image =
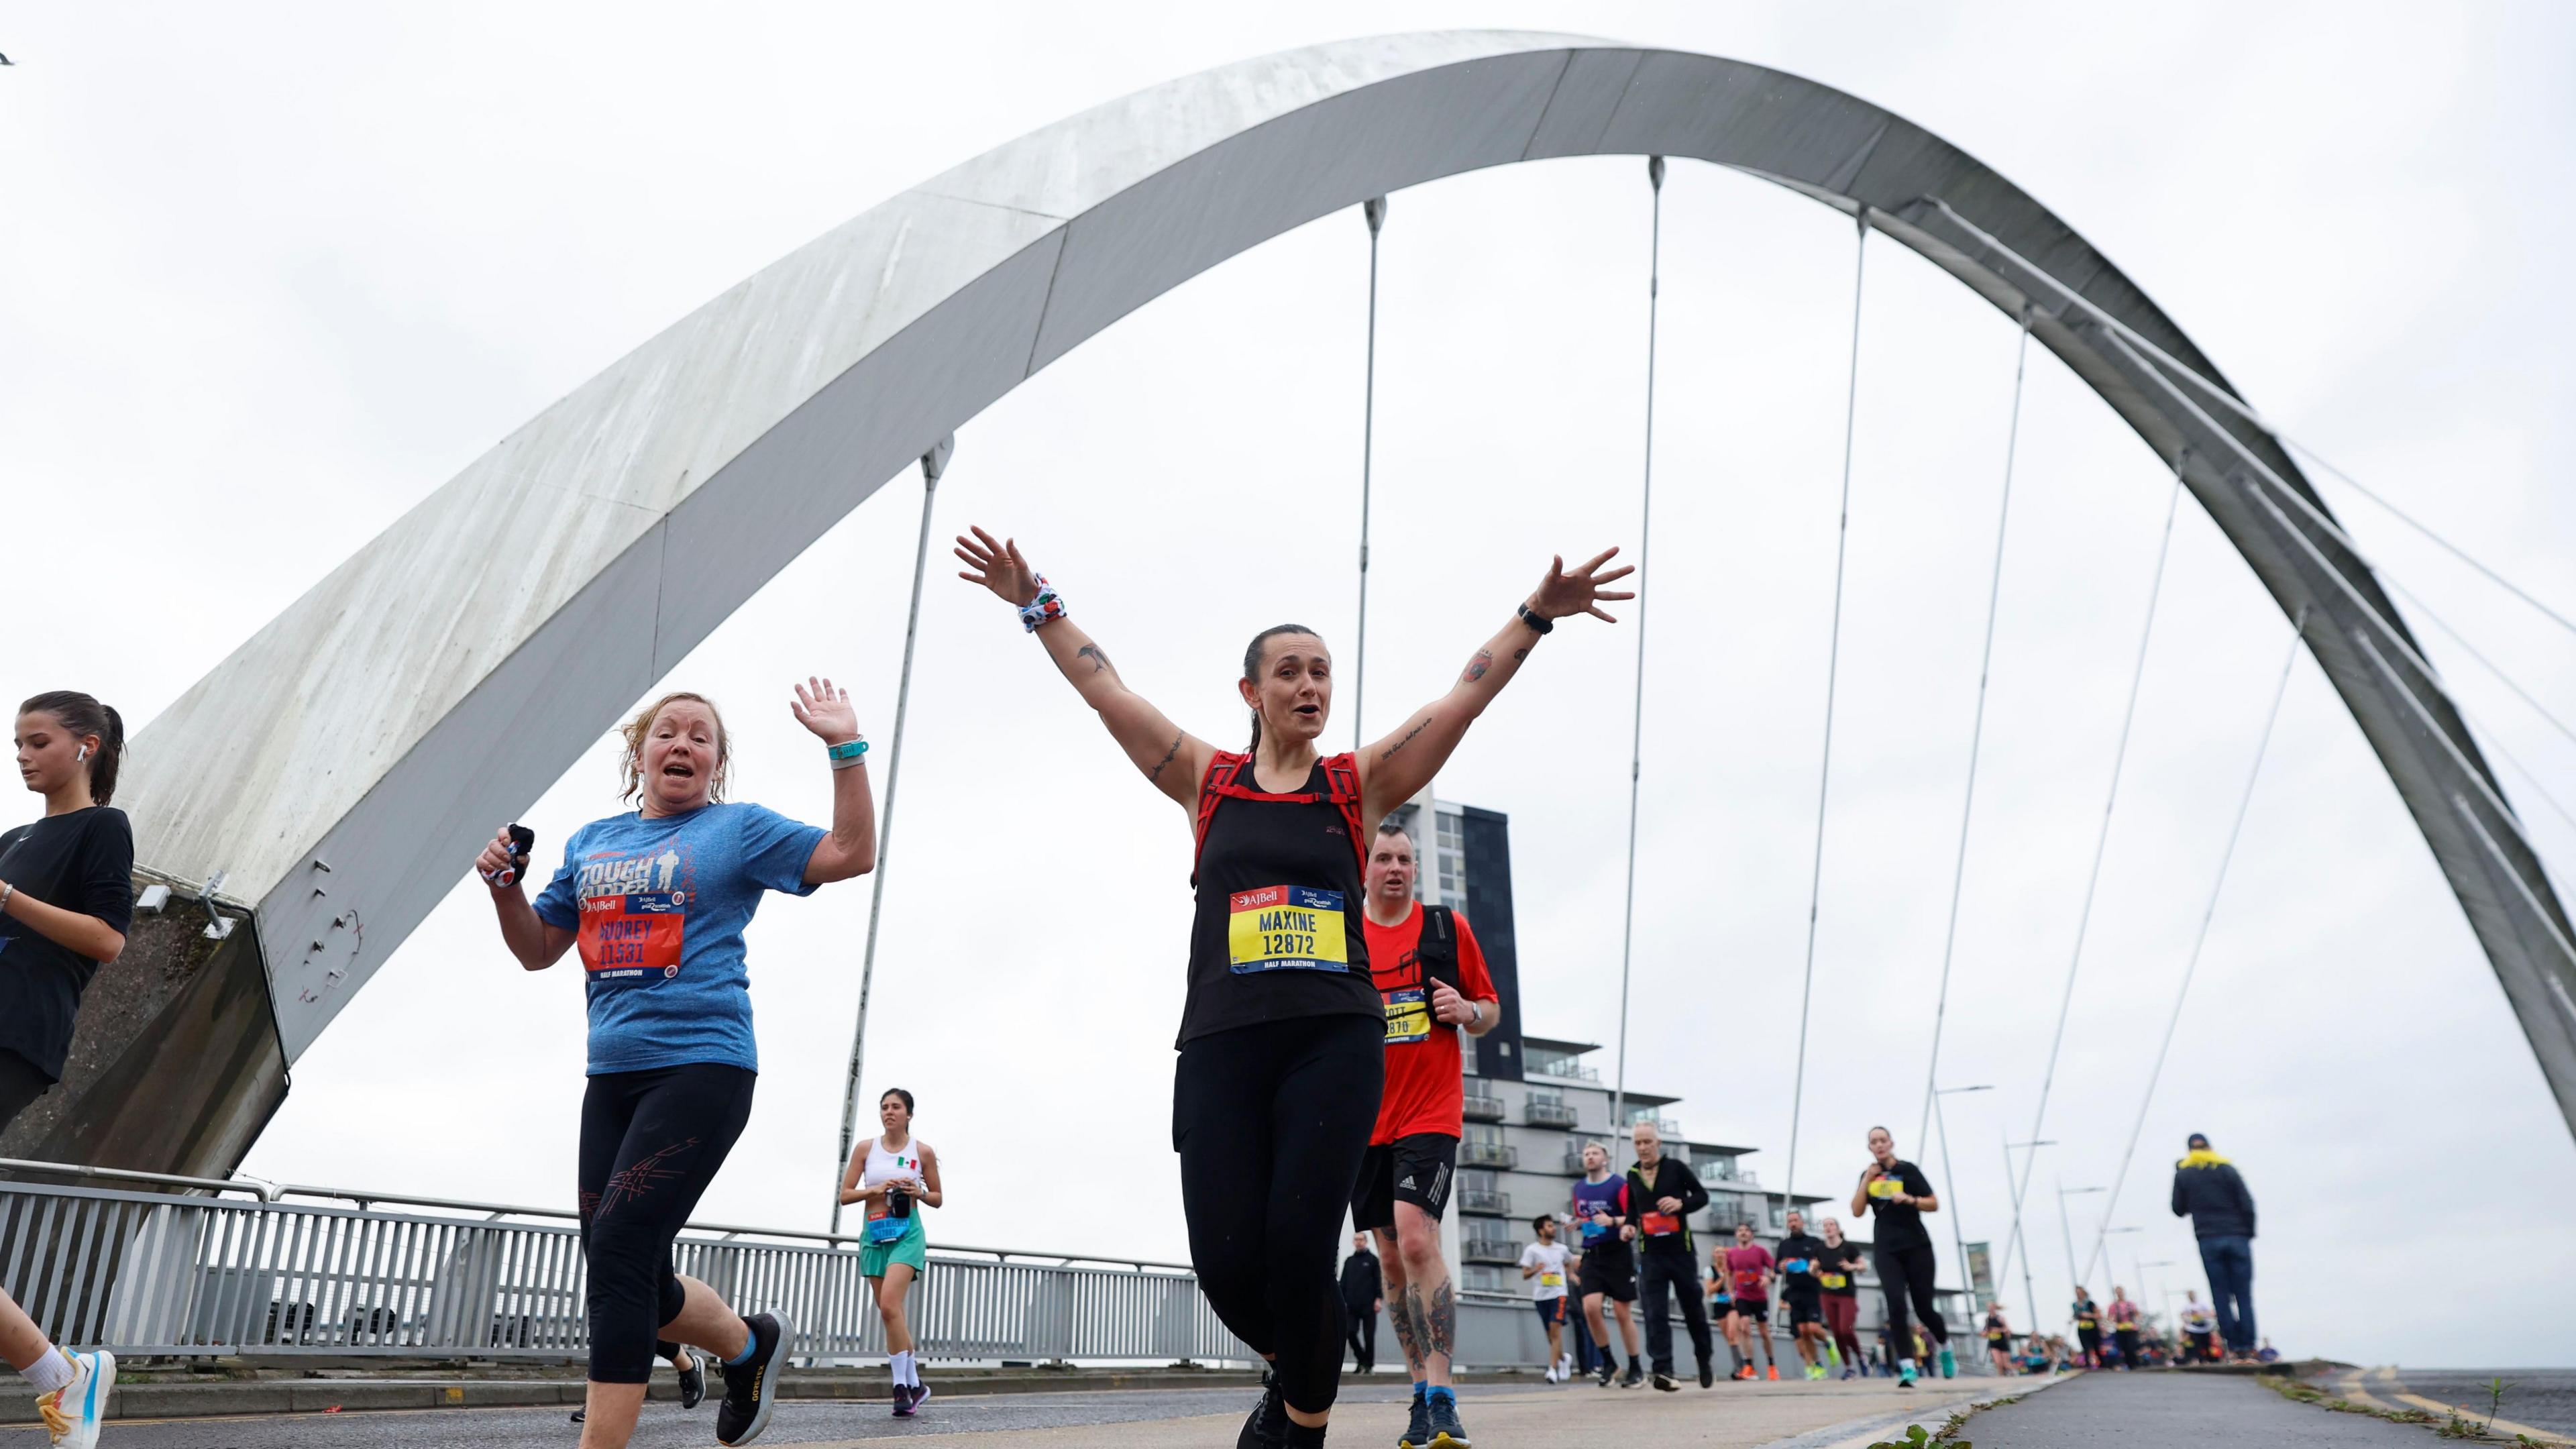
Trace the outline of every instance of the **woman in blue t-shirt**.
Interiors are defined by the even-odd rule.
[[[747,1121],[757,1070],[743,935],[765,890],[801,894],[874,868],[875,825],[861,739],[845,691],[819,678],[795,689],[794,716],[825,743],[835,782],[832,829],[799,824],[757,805],[721,802],[730,750],[716,707],[696,693],[665,694],[623,729],[625,794],[639,809],[584,825],[567,841],[563,866],[532,905],[519,879],[526,866],[505,828],[476,861],[490,887],[505,944],[527,970],[546,969],[577,944],[586,976],[589,1075],[579,1145],[578,1204],[586,1260],[590,1354],[582,1449],[623,1449],[642,1405],[658,1341],[701,1345],[725,1362],[727,1387],[716,1425],[719,1443],[746,1444],[766,1427],[778,1388],[771,1364],[794,1338],[792,1326],[765,1312],[744,1320],[706,1284],[674,1274],[671,1245]]]

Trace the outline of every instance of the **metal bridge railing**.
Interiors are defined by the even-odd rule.
[[[53,1339],[138,1356],[308,1355],[405,1357],[562,1358],[585,1354],[584,1267],[571,1213],[447,1200],[428,1205],[481,1218],[273,1200],[286,1195],[385,1203],[394,1196],[190,1178],[198,1191],[250,1193],[252,1200],[0,1181],[0,1281]],[[1215,1319],[1190,1272],[1175,1265],[971,1248],[934,1249],[910,1308],[923,1355],[951,1359],[1248,1361],[1254,1356]],[[881,1354],[881,1329],[849,1237],[693,1223],[677,1242],[678,1265],[747,1309],[783,1312],[797,1328],[796,1357],[828,1360]],[[0,1163],[0,1167],[75,1177],[90,1170],[53,1164]]]

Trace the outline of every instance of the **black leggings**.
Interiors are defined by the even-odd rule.
[[[1192,1261],[1203,1293],[1227,1328],[1258,1353],[1271,1358],[1286,1405],[1309,1414],[1328,1411],[1338,1394],[1344,1313],[1334,1272],[1341,1225],[1379,1107],[1383,1081],[1383,1022],[1342,1014],[1265,1022],[1205,1036],[1183,1043],[1176,1068],[1173,1126]]]
[[[1907,1310],[1908,1296],[1935,1350],[1947,1344],[1946,1323],[1936,1307],[1935,1296],[1936,1255],[1929,1242],[1909,1247],[1880,1246],[1875,1250],[1874,1263],[1883,1288],[1891,1354],[1899,1358],[1913,1357]]]
[[[584,1099],[578,1165],[581,1236],[586,1259],[591,1382],[646,1384],[661,1347],[659,1329],[678,1317],[685,1298],[671,1258],[673,1242],[747,1122],[757,1075],[736,1066],[702,1063],[655,1070],[591,1076]]]
[[[51,1088],[54,1082],[22,1055],[12,1049],[0,1048],[0,1129],[4,1129],[21,1113]]]

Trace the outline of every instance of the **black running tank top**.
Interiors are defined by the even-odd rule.
[[[1343,809],[1331,802],[1327,772],[1319,761],[1298,795],[1232,794],[1218,800],[1199,852],[1186,1003],[1179,1041],[1265,1021],[1346,1013],[1382,1020],[1383,1004],[1373,985],[1366,954],[1360,862]],[[1251,764],[1245,763],[1238,783],[1254,787]],[[1203,795],[1211,789],[1214,768],[1199,784]]]

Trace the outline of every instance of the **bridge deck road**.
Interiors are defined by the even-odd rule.
[[[1903,1392],[1887,1381],[1725,1383],[1706,1391],[1602,1390],[1589,1384],[1462,1388],[1462,1414],[1480,1443],[1523,1446],[1595,1441],[1608,1431],[1630,1442],[1740,1449],[1792,1444],[1797,1449],[1835,1449],[1868,1441],[1912,1416],[1937,1424],[1950,1410],[1996,1388],[1992,1379],[1962,1379]],[[935,1396],[914,1421],[894,1420],[885,1401],[782,1401],[760,1446],[870,1446],[891,1438],[937,1437],[944,1449],[1193,1449],[1230,1444],[1254,1397],[1241,1389]],[[110,1422],[102,1449],[552,1449],[572,1449],[579,1432],[562,1409],[466,1409]],[[1372,1449],[1393,1443],[1405,1423],[1405,1387],[1370,1385],[1347,1388],[1335,1413],[1332,1442]],[[713,1444],[713,1402],[692,1411],[648,1403],[634,1444],[639,1449],[693,1449]],[[42,1429],[0,1429],[0,1449],[39,1449]]]
[[[2428,1429],[2291,1401],[2248,1377],[2212,1374],[2095,1372],[2078,1376],[2047,1393],[1980,1413],[1962,1435],[1981,1449],[2218,1449],[2426,1449],[2439,1442]]]

